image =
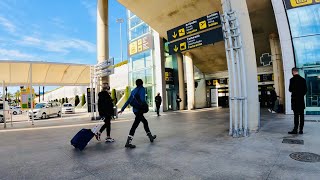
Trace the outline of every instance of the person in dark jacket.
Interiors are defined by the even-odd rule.
[[[178,92],[176,95],[176,107],[177,109],[175,110],[179,111],[180,109],[180,102],[182,101],[181,98],[180,99]]]
[[[304,120],[304,116],[305,102],[304,97],[307,93],[307,89],[306,80],[303,78],[298,74],[298,69],[293,67],[292,72],[293,76],[290,80],[289,90],[291,93],[291,106],[294,113],[294,129],[291,131],[287,133],[292,134],[297,134],[298,132],[298,127],[300,127],[299,130],[299,134],[303,134]]]
[[[109,87],[108,85],[103,85],[103,89],[98,95],[98,108],[99,114],[101,118],[104,122],[104,124],[99,131],[95,135],[96,139],[100,141],[101,139],[101,133],[106,129],[107,129],[107,133],[106,142],[114,142],[114,139],[110,137],[111,131],[111,121],[112,117],[114,114],[113,106],[113,102],[110,95],[108,91]]]
[[[146,93],[145,89],[143,86],[143,82],[141,79],[137,79],[136,82],[136,88],[131,92],[130,96],[124,105],[119,112],[120,115],[129,104],[133,106],[133,112],[136,115],[135,120],[132,126],[128,136],[127,141],[125,145],[126,148],[135,148],[136,146],[132,144],[131,143],[133,139],[135,132],[136,129],[139,125],[141,121],[144,125],[144,128],[146,133],[150,140],[150,142],[153,142],[155,138],[156,140],[156,135],[152,135],[152,134],[149,128],[148,122],[141,111],[142,110],[138,108],[138,104],[134,106],[133,104],[137,104],[136,96],[137,94],[139,98],[142,103],[146,103],[145,97]]]
[[[275,108],[274,110],[275,106],[275,103],[277,99],[277,95],[274,88],[272,88],[272,90],[270,92],[270,99],[269,104],[270,102],[269,112],[276,113]]]
[[[162,99],[160,95],[160,94],[159,92],[155,98],[156,108],[157,115],[160,116],[159,112],[161,103],[162,103]]]

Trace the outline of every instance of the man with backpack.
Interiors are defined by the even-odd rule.
[[[127,148],[133,148],[137,147],[135,145],[131,144],[136,129],[139,125],[141,121],[144,125],[144,128],[150,140],[150,142],[153,142],[156,137],[156,135],[152,135],[152,134],[149,128],[148,122],[145,118],[143,114],[147,112],[148,112],[148,104],[146,103],[145,96],[146,92],[144,87],[143,86],[143,82],[141,79],[137,79],[136,82],[136,87],[131,93],[129,98],[119,112],[120,115],[129,104],[133,107],[133,113],[136,115],[135,120],[132,126],[127,139],[125,146]]]
[[[109,87],[108,84],[104,84],[103,87],[102,91],[98,94],[98,108],[99,114],[101,118],[104,122],[104,124],[101,128],[95,135],[95,136],[98,141],[100,141],[101,133],[106,129],[107,133],[106,142],[114,142],[114,139],[110,137],[111,129],[111,121],[112,117],[114,114],[113,106],[113,102],[111,97],[108,91]]]

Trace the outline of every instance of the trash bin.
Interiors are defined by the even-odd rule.
[[[114,112],[114,116],[117,120],[118,116],[118,110],[117,106],[115,106],[113,108]]]

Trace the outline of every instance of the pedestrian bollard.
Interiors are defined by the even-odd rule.
[[[117,106],[115,106],[113,107],[114,113],[114,115],[117,120],[118,117],[118,113],[117,108],[118,110]]]

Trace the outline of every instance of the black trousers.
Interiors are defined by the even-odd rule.
[[[304,111],[303,109],[301,110],[295,110],[294,113],[294,130],[297,131],[298,129],[299,126],[301,128],[298,130],[303,131],[304,123]]]
[[[157,115],[159,115],[160,105],[156,105],[156,109]]]
[[[101,127],[100,132],[101,134],[106,128],[107,130],[107,136],[110,136],[111,130],[111,117],[102,117],[105,118],[104,121],[104,125]]]
[[[275,103],[275,101],[270,101],[270,109],[274,111]]]
[[[147,134],[150,133],[150,128],[149,130],[148,122],[143,115],[143,113],[134,113],[136,117],[135,116],[135,120],[133,124],[129,133],[130,136],[134,136],[136,128],[139,126],[140,122],[142,122],[144,126],[144,128]]]

